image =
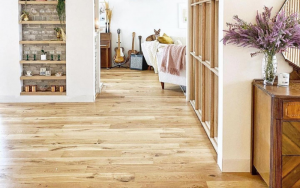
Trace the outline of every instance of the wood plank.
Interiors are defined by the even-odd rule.
[[[17,2],[20,4],[25,4],[26,3],[30,5],[56,5],[59,3],[56,1],[26,1],[28,2],[22,1]]]
[[[45,95],[66,95],[66,92],[21,92],[21,94],[19,95],[30,96]]]
[[[18,23],[23,24],[38,24],[41,25],[39,24],[44,25],[59,24],[61,24],[61,23],[60,21],[22,21]],[[63,24],[64,24],[66,23],[62,23]]]
[[[20,79],[23,80],[66,80],[66,76],[59,76],[61,77],[53,76],[21,76]]]
[[[23,44],[66,44],[66,41],[21,41],[18,43]]]
[[[21,59],[20,64],[66,64],[66,61],[48,61],[50,60],[44,61],[38,60],[34,61],[30,61],[22,60]]]

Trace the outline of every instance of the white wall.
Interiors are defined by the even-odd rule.
[[[224,172],[250,172],[250,156],[251,134],[251,84],[253,79],[262,77],[261,69],[262,55],[252,58],[250,57],[250,53],[256,51],[254,49],[239,48],[235,46],[229,45],[224,47],[223,65],[224,69],[223,91],[224,93],[223,111],[224,115],[223,126],[223,162],[222,168]],[[263,11],[263,6],[274,7],[273,11],[273,15],[275,15],[283,4],[284,0],[251,0],[244,1],[228,0],[224,0],[224,29],[226,26],[226,22],[232,22],[232,16],[236,15],[248,22],[254,22],[257,10],[261,12]],[[279,65],[278,72],[290,72],[291,70],[280,54],[277,55]]]
[[[21,83],[20,78],[22,69],[19,63],[21,50],[20,49],[19,40],[21,40],[19,36],[19,15],[18,0],[10,0],[0,6],[0,12],[4,15],[10,15],[5,17],[5,19],[0,19],[0,25],[5,26],[5,30],[0,30],[0,102],[93,102],[95,95],[95,86],[94,35],[94,0],[66,0],[67,26],[67,96],[20,96],[21,88]],[[78,9],[80,6],[80,14],[78,14]]]
[[[178,3],[186,3],[187,0],[125,0],[109,0],[110,6],[113,10],[113,14],[111,24],[112,39],[113,49],[117,46],[117,29],[120,28],[121,30],[121,46],[125,47],[126,54],[131,49],[132,43],[132,32],[136,32],[135,45],[135,49],[139,52],[138,37],[140,35],[143,37],[142,40],[143,41],[150,35],[154,34],[154,29],[158,30],[160,27],[162,36],[164,32],[165,33],[170,36],[186,37],[186,29],[180,29],[178,25]]]

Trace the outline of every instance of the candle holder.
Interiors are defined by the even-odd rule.
[[[26,57],[26,61],[29,61],[29,51],[25,51]]]
[[[51,60],[52,61],[54,61],[54,51],[50,51],[51,56],[50,54]]]
[[[33,57],[34,59],[32,60],[36,61],[36,53],[38,52],[34,51],[33,52]]]
[[[59,53],[58,55],[57,58],[58,56],[58,61],[61,61],[61,57]]]

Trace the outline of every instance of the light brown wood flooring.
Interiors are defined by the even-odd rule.
[[[216,154],[211,144],[192,109],[178,86],[166,84],[165,90],[161,90],[157,75],[150,71],[132,71],[118,68],[110,70],[102,70],[103,93],[98,97],[96,103],[50,104],[0,104],[0,163],[0,188],[42,188],[46,187],[63,188],[219,188],[223,187],[234,188],[253,188],[266,186],[258,176],[252,176],[248,173],[221,173],[216,163]]]

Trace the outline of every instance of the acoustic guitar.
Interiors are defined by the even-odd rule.
[[[121,30],[119,29],[117,30],[118,36],[118,47],[115,48],[115,52],[116,54],[114,58],[114,62],[117,63],[124,63],[125,61],[125,57],[124,52],[123,54],[124,48],[122,47],[120,47],[120,36]]]
[[[136,32],[133,32],[132,37],[132,49],[128,51],[127,63],[128,62],[130,62],[130,58],[133,53],[135,55],[138,54],[138,50],[137,52],[134,48],[135,33]]]

